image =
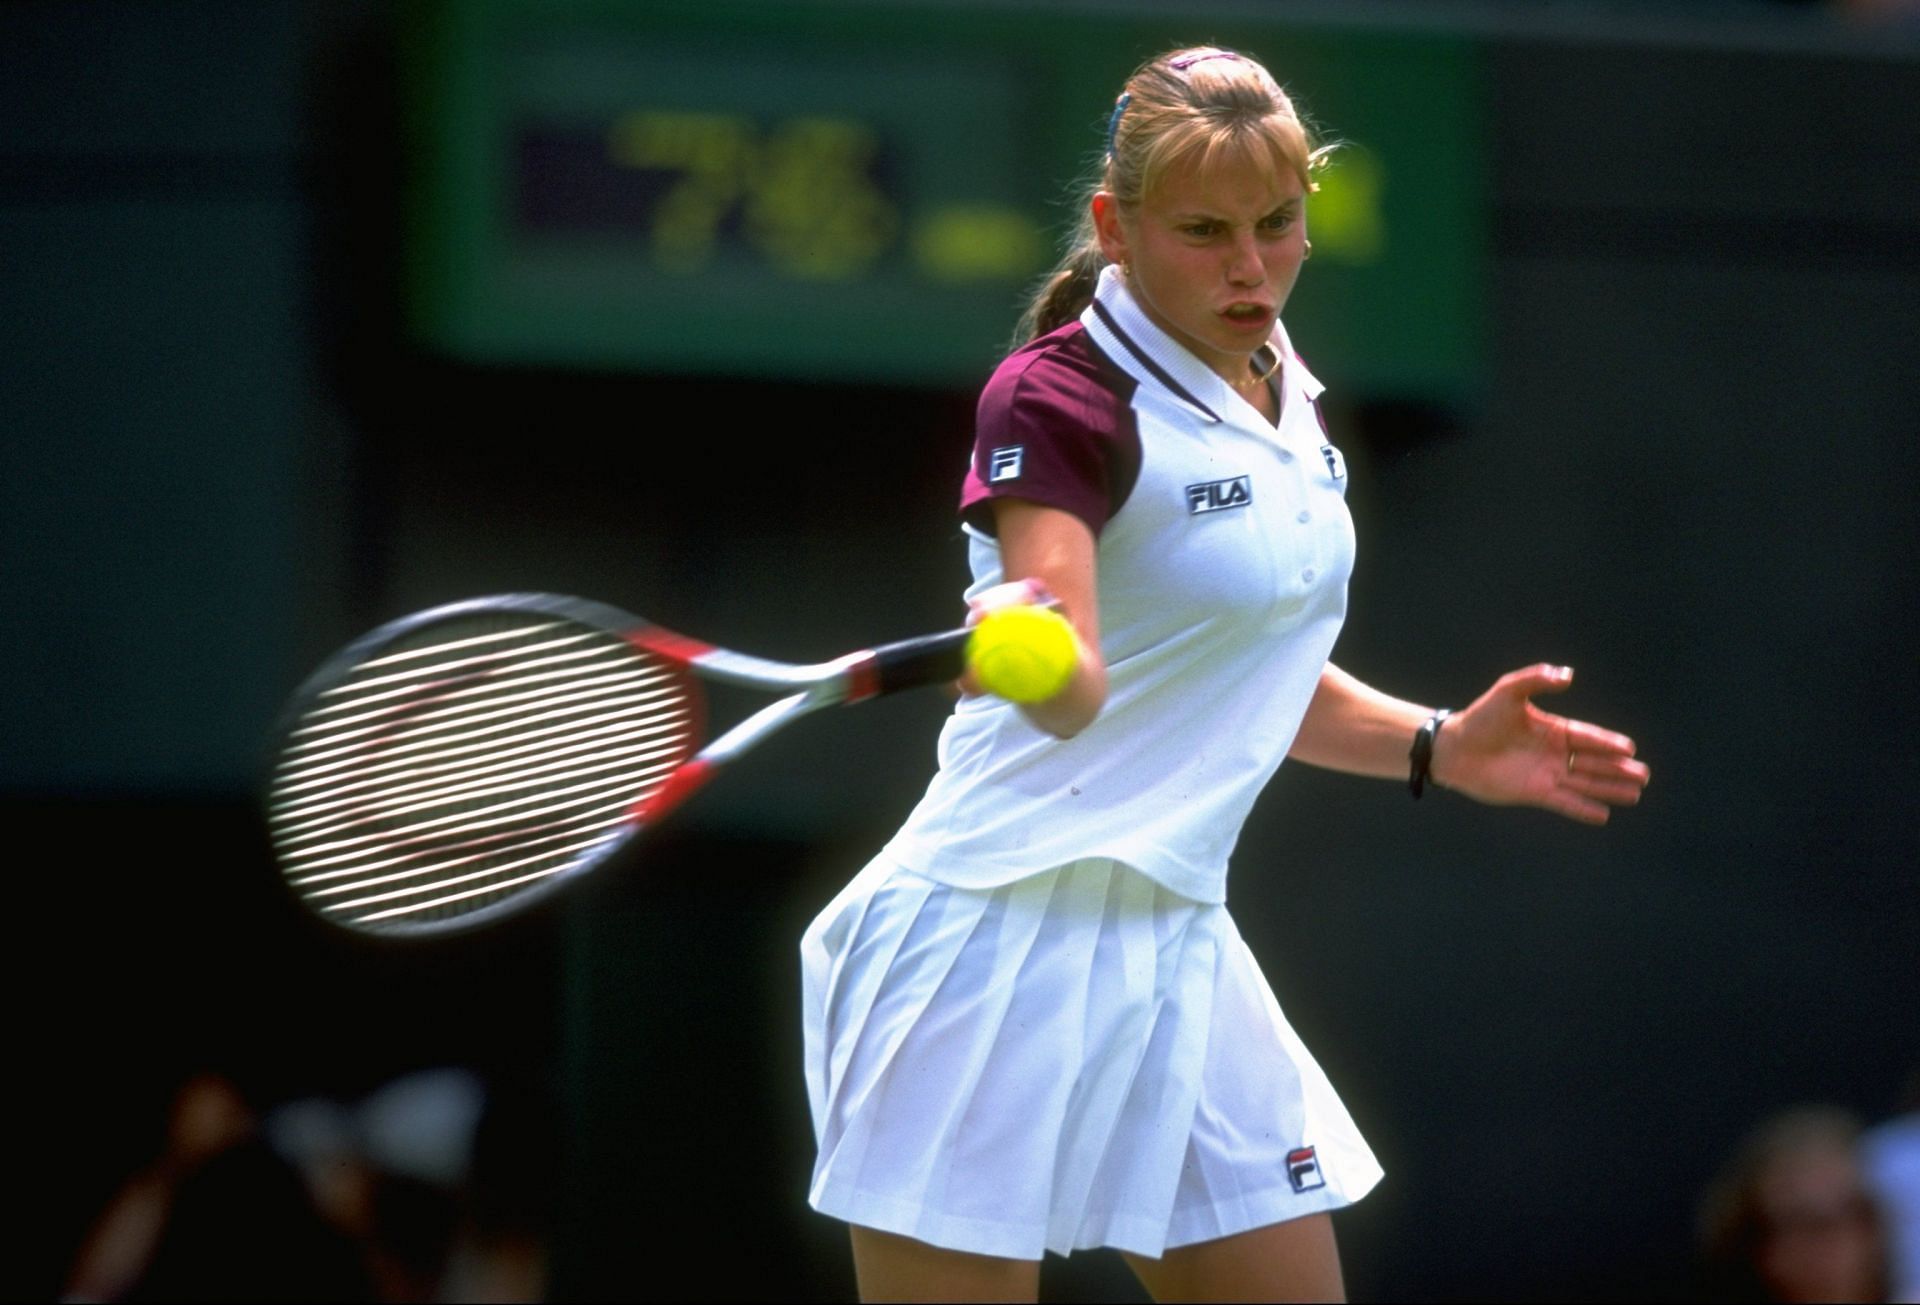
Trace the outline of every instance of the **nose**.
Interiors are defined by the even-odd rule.
[[[1265,279],[1265,268],[1255,236],[1251,231],[1236,235],[1229,249],[1226,270],[1226,275],[1230,283],[1241,286],[1252,287],[1260,285]]]

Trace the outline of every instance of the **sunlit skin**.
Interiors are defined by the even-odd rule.
[[[1147,316],[1224,379],[1242,389],[1256,373],[1252,355],[1267,342],[1298,277],[1307,250],[1307,194],[1301,179],[1290,171],[1270,172],[1233,161],[1203,169],[1190,159],[1168,169],[1133,210],[1126,208],[1109,192],[1099,192],[1092,200],[1092,215],[1105,257],[1126,269],[1133,297]]]

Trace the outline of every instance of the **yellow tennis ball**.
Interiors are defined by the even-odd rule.
[[[1065,687],[1078,661],[1078,643],[1067,619],[1051,608],[1024,605],[1001,608],[989,613],[975,626],[968,645],[967,662],[982,689],[1017,703],[1036,703],[1052,697]]]

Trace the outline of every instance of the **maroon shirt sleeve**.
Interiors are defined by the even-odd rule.
[[[1017,498],[1068,511],[1086,523],[1096,537],[1125,500],[1139,474],[1140,438],[1131,403],[1134,382],[1101,355],[1076,322],[1016,350],[1000,367],[984,389],[978,408],[973,456],[959,505],[964,520],[990,535],[995,532],[991,499]]]

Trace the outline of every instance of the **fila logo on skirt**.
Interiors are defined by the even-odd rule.
[[[1304,1192],[1324,1187],[1325,1179],[1317,1160],[1315,1149],[1310,1146],[1289,1151],[1286,1160],[1289,1178],[1295,1192]]]

